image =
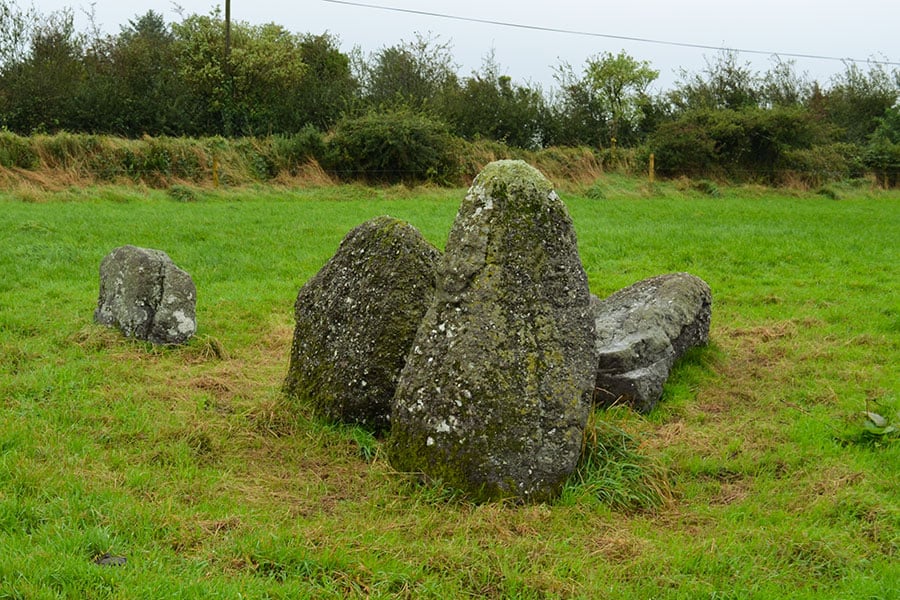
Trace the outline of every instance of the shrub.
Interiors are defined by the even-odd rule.
[[[866,146],[863,158],[863,163],[873,171],[879,184],[886,188],[892,188],[900,186],[900,143],[893,143],[885,138],[876,138]]]
[[[277,135],[272,138],[272,150],[275,166],[279,171],[285,171],[295,175],[298,167],[312,160],[321,160],[325,153],[325,143],[322,135],[314,126],[307,126],[295,134],[291,135]]]
[[[38,158],[29,140],[12,133],[4,131],[0,131],[0,166],[11,168],[33,169],[37,166]]]
[[[780,177],[781,182],[798,179],[807,186],[816,187],[828,182],[837,181],[862,176],[864,171],[861,159],[861,149],[856,145],[844,143],[819,145],[808,148],[786,150],[782,155],[779,165]]]
[[[720,191],[717,185],[712,181],[704,179],[692,183],[691,188],[703,194],[714,197],[718,197],[720,195]]]
[[[242,138],[231,141],[232,146],[249,172],[253,179],[262,180],[267,180],[276,176],[278,171],[271,142],[271,140],[263,140],[256,138]]]
[[[173,185],[167,189],[168,196],[177,201],[182,202],[195,202],[198,198],[196,192],[192,189],[183,185]]]
[[[602,200],[606,199],[606,187],[600,180],[596,180],[584,193],[585,197],[596,200]]]
[[[406,109],[382,113],[372,113],[356,118],[346,118],[340,121],[326,147],[324,164],[326,168],[342,179],[360,179],[380,183],[408,183],[425,182],[448,183],[457,180],[460,173],[459,140],[450,134],[445,124]]]
[[[63,169],[76,168],[83,163],[86,156],[91,155],[99,151],[102,145],[98,136],[65,132],[60,132],[53,135],[39,135],[32,138],[35,149],[45,166],[52,168],[59,168]]]
[[[699,110],[685,113],[675,121],[662,124],[649,140],[649,150],[655,153],[657,170],[661,175],[675,176],[679,175],[716,177],[725,176],[738,180],[755,180],[771,183],[775,181],[786,151],[808,149],[825,138],[825,130],[804,109],[776,108],[765,110],[754,108],[745,108],[740,110]]]
[[[900,186],[900,108],[894,107],[885,111],[884,116],[878,120],[878,128],[871,136],[864,152],[863,163],[875,173],[877,181],[886,188]]]

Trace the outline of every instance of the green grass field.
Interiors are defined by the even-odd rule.
[[[442,248],[464,190],[340,187],[294,190],[258,188],[180,193],[116,187],[0,196],[0,598],[853,598],[900,598],[900,443],[897,436],[865,434],[863,413],[868,409],[900,422],[900,195],[847,187],[834,200],[820,195],[731,187],[715,198],[664,183],[651,190],[634,181],[612,177],[601,180],[603,201],[565,192],[593,293],[603,296],[644,277],[685,270],[708,281],[714,297],[711,345],[692,353],[675,368],[660,406],[645,418],[621,408],[595,414],[598,425],[629,433],[649,468],[665,470],[670,502],[644,510],[608,502],[597,482],[572,482],[557,503],[531,506],[474,505],[444,489],[414,485],[390,469],[373,438],[360,430],[324,425],[279,396],[290,349],[293,301],[300,286],[332,256],[345,232],[370,217],[385,214],[407,220]],[[123,243],[162,249],[193,276],[198,288],[198,334],[190,344],[176,349],[154,348],[93,324],[102,256]],[[123,566],[97,566],[95,558],[107,552],[128,559]],[[609,486],[626,485],[613,473]]]

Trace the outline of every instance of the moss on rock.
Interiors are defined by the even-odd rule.
[[[284,386],[285,393],[309,402],[318,413],[330,420],[358,424],[378,433],[389,427],[390,404],[398,378],[417,328],[431,300],[434,289],[434,268],[440,253],[410,224],[383,215],[363,223],[347,234],[336,253],[321,270],[302,287],[295,303],[295,327],[288,374]]]
[[[498,161],[487,166],[474,182],[460,208],[439,265],[434,299],[419,329],[400,379],[394,401],[389,456],[395,468],[445,482],[481,500],[506,498],[538,502],[555,496],[578,462],[593,384],[593,321],[589,317],[590,296],[572,224],[564,205],[540,172],[521,161]]]

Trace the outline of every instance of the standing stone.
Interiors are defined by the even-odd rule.
[[[100,290],[97,309],[94,314],[95,322],[105,325],[117,327],[127,336],[162,345],[182,344],[191,338],[196,331],[196,288],[189,274],[175,265],[168,255],[162,251],[126,245],[115,249],[102,260],[100,267]]]
[[[595,400],[598,404],[609,406],[616,403],[624,403],[643,413],[649,412],[661,398],[664,384],[674,363],[690,348],[708,343],[711,312],[711,290],[702,279],[686,273],[673,273],[646,279],[621,290],[602,301],[594,297],[592,301],[596,332],[596,350],[598,361]]]
[[[435,298],[420,326],[395,395],[388,455],[393,466],[400,471],[416,473],[464,491],[477,500],[509,498],[536,503],[554,497],[577,466],[590,407],[595,367],[587,280],[578,253],[575,232],[564,204],[540,172],[521,161],[500,161],[489,164],[474,182],[460,208],[439,265]]]
[[[288,374],[283,388],[288,395],[308,401],[319,414],[329,420],[359,424],[377,432],[389,428],[390,405],[402,367],[418,326],[432,299],[436,264],[440,253],[410,225],[385,215],[363,223],[347,234],[336,253],[321,270],[300,289],[295,304],[295,327]]]

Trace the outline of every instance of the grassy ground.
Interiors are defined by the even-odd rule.
[[[300,190],[264,188],[212,192],[179,188],[170,194],[138,188],[94,188],[0,198],[0,598],[501,598],[900,598],[900,442],[864,435],[862,411],[868,409],[892,417],[900,410],[900,196],[847,187],[827,196],[738,188],[713,197],[674,183],[651,188],[611,176],[590,189],[565,192],[593,292],[602,296],[646,276],[684,270],[706,279],[714,293],[711,345],[678,364],[658,409],[645,418],[621,408],[594,416],[600,426],[621,429],[640,441],[639,454],[667,471],[672,501],[654,510],[629,510],[608,503],[596,484],[572,482],[558,502],[538,506],[473,505],[440,488],[415,486],[393,472],[379,454],[379,442],[361,431],[319,424],[278,395],[291,344],[293,300],[300,286],[326,262],[347,230],[368,218],[385,213],[407,220],[442,247],[464,190],[369,189],[350,186]],[[123,243],[163,249],[193,276],[199,291],[199,335],[183,349],[156,349],[92,324],[101,258]],[[106,553],[127,558],[125,566],[99,566],[92,561]]]

